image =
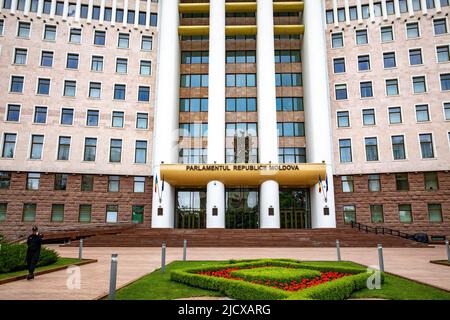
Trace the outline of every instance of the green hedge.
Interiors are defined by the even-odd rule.
[[[295,281],[300,282],[304,279],[311,279],[317,277],[321,277],[321,273],[319,271],[299,268],[272,267],[262,267],[264,268],[246,269],[230,272],[233,277],[241,278],[248,281],[268,280],[275,281],[284,282],[288,282]]]
[[[0,273],[4,273],[18,271],[27,269],[25,258],[26,259],[27,244],[2,244],[0,252]],[[46,266],[55,263],[59,258],[59,254],[54,250],[41,247],[40,258],[37,267]]]

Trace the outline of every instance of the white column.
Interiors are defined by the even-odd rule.
[[[89,25],[92,21],[93,7],[93,0],[89,0],[88,7],[87,17],[87,21],[86,21]]]
[[[134,29],[138,29],[139,12],[139,4],[140,0],[135,0],[135,14],[134,25]]]
[[[362,12],[362,5],[361,0],[357,0],[357,10],[358,20],[358,24],[362,24],[363,23]]]
[[[338,27],[339,24],[338,19],[337,4],[337,0],[333,0],[333,9],[334,25],[336,27]]]
[[[382,9],[383,19],[385,21],[389,20],[388,19],[387,9],[386,0],[382,0],[381,5],[382,5]]]
[[[158,37],[158,67],[156,91],[156,103],[154,119],[153,148],[153,176],[161,180],[160,172],[160,166],[161,162],[168,164],[177,162],[178,146],[178,117],[180,58],[180,51],[178,33],[179,20],[178,5],[178,1],[159,1],[159,17],[160,19]],[[165,182],[164,192],[162,192],[160,201],[158,194],[153,191],[152,214],[152,228],[172,228],[174,225],[174,204],[175,188],[169,184]],[[163,212],[162,216],[158,216],[158,208],[162,208]]]
[[[278,145],[277,124],[276,99],[274,46],[273,1],[257,0],[257,76],[258,130],[258,150],[260,163],[278,163]],[[280,224],[279,211],[279,186],[277,182],[270,180],[261,184],[260,191],[260,228],[279,228]],[[274,215],[269,216],[269,208],[274,208]]]
[[[413,1],[411,0],[407,0],[407,1],[409,16],[412,17],[414,16]]]
[[[44,4],[44,0],[39,0],[38,3],[37,14],[37,18],[41,18],[42,16],[43,8]]]
[[[145,29],[148,30],[150,29],[150,23],[151,7],[151,0],[147,0],[146,5],[146,14]]]
[[[349,26],[351,22],[350,21],[350,15],[349,4],[349,0],[345,0],[345,9],[346,21],[346,25]]]
[[[78,22],[80,21],[81,9],[81,0],[77,0],[76,2],[75,17],[75,21]]]
[[[49,19],[52,20],[55,18],[56,6],[57,2],[56,0],[52,0],[51,2],[50,11]]]
[[[17,6],[17,0],[12,0],[11,3],[10,13],[11,15],[15,15]]]
[[[216,163],[220,164],[225,162],[225,63],[225,0],[215,0],[210,2],[210,21],[209,44],[209,73],[208,102],[208,164]],[[219,181],[210,181],[207,187],[207,228],[225,228],[225,187],[223,183]],[[213,208],[217,208],[219,214],[212,216]]]
[[[116,18],[117,1],[118,0],[113,0],[112,3],[112,12],[111,23],[110,21],[111,25],[111,26],[115,26]]]
[[[334,191],[333,184],[333,157],[330,106],[329,83],[327,65],[327,54],[325,33],[326,26],[324,16],[324,0],[317,0],[313,1],[305,1],[304,16],[305,34],[303,40],[302,60],[305,67],[303,71],[303,78],[305,106],[306,140],[307,138],[307,161],[314,163],[326,162],[329,187],[327,204],[325,204],[324,198],[322,194],[318,192],[317,185],[311,188],[311,205],[312,227],[316,228],[335,227],[336,223],[335,216]],[[323,210],[325,205],[329,206],[329,215],[324,215]]]
[[[396,18],[399,19],[401,18],[401,12],[400,7],[399,0],[394,0],[394,5]]]
[[[32,0],[26,0],[25,4],[24,13],[23,11],[24,16],[28,16],[30,11],[31,1]]]
[[[436,13],[440,13],[442,11],[441,4],[440,0],[434,0],[435,5]]]
[[[374,4],[374,1],[373,0],[369,0],[369,12],[370,20],[373,24],[375,21]]]
[[[1,14],[2,10],[4,4],[4,0],[0,0],[0,12]]]
[[[421,5],[422,13],[423,15],[427,15],[428,11],[427,7],[426,0],[421,0]]]
[[[64,0],[63,11],[62,19],[63,21],[67,21],[68,15],[69,4],[69,0]]]
[[[124,0],[123,3],[124,3],[123,14],[123,21],[122,26],[125,27],[127,26],[128,14],[128,0]]]
[[[101,0],[100,7],[99,24],[102,25],[103,25],[104,21],[104,16],[105,4],[105,0]]]

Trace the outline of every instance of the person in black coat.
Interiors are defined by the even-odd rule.
[[[27,268],[29,273],[26,280],[30,280],[34,278],[34,271],[39,261],[41,247],[42,243],[43,235],[38,233],[38,229],[35,225],[32,229],[32,234],[28,237],[27,242],[27,247],[28,245],[26,257]]]

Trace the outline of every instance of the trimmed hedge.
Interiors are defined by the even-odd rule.
[[[249,281],[268,280],[275,281],[288,282],[295,281],[299,282],[306,278],[306,279],[310,279],[321,276],[320,272],[315,270],[311,270],[299,268],[272,267],[271,267],[247,269],[232,271],[231,276],[243,279]]]
[[[0,273],[5,273],[23,270],[27,269],[25,258],[26,260],[27,244],[2,244],[0,254]],[[42,247],[40,253],[40,258],[37,267],[46,266],[55,263],[59,259],[59,255],[55,250],[49,249]]]

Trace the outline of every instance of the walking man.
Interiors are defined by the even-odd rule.
[[[38,228],[34,225],[32,229],[32,234],[28,237],[27,242],[28,250],[27,248],[26,260],[27,266],[29,273],[26,280],[30,280],[34,278],[34,271],[39,261],[41,247],[43,235],[38,233]]]

